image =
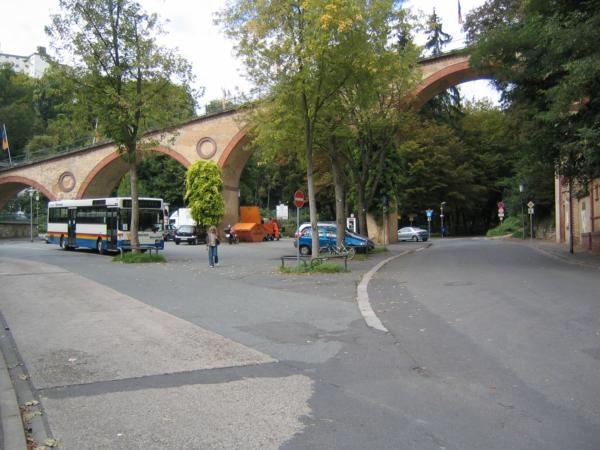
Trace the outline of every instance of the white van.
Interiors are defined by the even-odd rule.
[[[179,228],[182,225],[190,225],[194,226],[198,224],[195,222],[191,216],[191,208],[180,208],[173,212],[169,217],[169,224],[175,226],[175,228]]]

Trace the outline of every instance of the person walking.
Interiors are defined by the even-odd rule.
[[[207,238],[207,247],[208,251],[209,267],[213,267],[218,266],[218,246],[220,242],[218,234],[216,227],[213,225],[209,227]]]

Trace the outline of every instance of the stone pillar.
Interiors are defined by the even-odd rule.
[[[397,242],[397,238],[398,220],[396,210],[392,212],[388,212],[385,217],[378,218],[376,221],[374,216],[370,214],[367,215],[367,226],[369,231],[369,235],[368,237],[376,243],[384,245]]]

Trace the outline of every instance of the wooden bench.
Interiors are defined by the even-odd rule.
[[[123,252],[127,250],[135,250],[146,251],[146,250],[151,254],[153,250],[155,251],[158,256],[158,254],[159,248],[155,246],[151,245],[141,245],[136,247],[132,246],[125,246],[119,247],[119,252],[120,250],[121,257],[123,257]]]
[[[312,259],[310,255],[308,256],[302,256],[302,254],[299,258],[305,266],[309,266],[320,264],[328,260],[333,259],[343,259],[345,268],[347,271],[347,255],[333,255],[319,256]],[[280,257],[281,261],[281,267],[285,267],[285,261],[298,261],[298,255],[285,255]]]

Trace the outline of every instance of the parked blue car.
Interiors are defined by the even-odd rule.
[[[367,252],[374,249],[374,242],[363,236],[358,235],[346,230],[345,241],[346,247],[354,247],[357,252]],[[319,237],[319,243],[321,248],[325,248],[331,245],[336,245],[336,225],[318,225]],[[299,239],[294,241],[294,246],[296,247],[300,246],[300,254],[306,256],[311,254],[312,240],[312,230],[310,227],[306,227],[301,231]]]

